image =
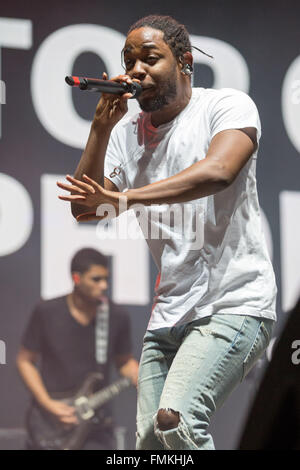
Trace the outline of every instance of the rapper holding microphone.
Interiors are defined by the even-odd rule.
[[[62,200],[71,202],[72,213],[78,222],[101,219],[96,213],[101,204],[111,204],[118,215],[120,198],[130,208],[136,204],[144,209],[143,216],[151,226],[152,220],[165,236],[147,237],[147,242],[159,270],[153,306],[144,340],[139,370],[137,416],[137,449],[201,450],[214,448],[213,439],[207,429],[212,415],[244,377],[262,354],[270,341],[275,319],[276,284],[262,229],[256,185],[256,161],[261,130],[258,112],[254,102],[243,92],[228,88],[219,89],[191,88],[193,68],[192,46],[186,28],[171,17],[154,15],[142,18],[130,28],[123,50],[126,73],[111,80],[118,83],[137,83],[143,88],[137,99],[142,111],[133,117],[125,117],[128,99],[133,95],[127,92],[120,95],[103,93],[97,106],[86,147],[73,177],[67,176],[68,183],[58,182],[58,186],[71,193],[59,196]],[[174,209],[174,219],[159,217],[168,209]],[[179,227],[180,217],[175,217],[181,209],[185,228]]]

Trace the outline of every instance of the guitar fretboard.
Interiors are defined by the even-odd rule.
[[[120,393],[123,389],[127,388],[131,383],[131,380],[128,378],[122,378],[111,385],[98,392],[94,394],[89,397],[89,404],[91,408],[95,409],[102,405],[109,400]]]

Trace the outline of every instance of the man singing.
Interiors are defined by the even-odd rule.
[[[165,237],[148,237],[147,242],[159,270],[153,308],[144,341],[139,371],[137,417],[137,449],[172,449],[181,450],[214,449],[213,438],[207,431],[211,416],[241,381],[264,351],[270,341],[275,314],[276,285],[262,230],[255,175],[257,153],[261,130],[256,104],[244,93],[230,88],[217,90],[191,87],[193,60],[188,31],[170,16],[148,16],[136,22],[129,30],[123,51],[126,73],[112,79],[119,82],[139,82],[143,90],[138,99],[142,112],[136,116],[123,118],[127,111],[129,92],[119,97],[103,94],[97,106],[88,141],[74,176],[66,175],[69,184],[58,182],[58,186],[72,194],[58,197],[72,203],[72,212],[79,222],[102,218],[96,208],[109,203],[120,214],[119,202],[125,200],[128,208],[138,205],[143,207],[143,217],[162,231]],[[178,227],[178,217],[171,218],[168,226],[160,218],[168,208],[181,209],[184,219],[184,229]],[[192,241],[192,232],[197,239]]]

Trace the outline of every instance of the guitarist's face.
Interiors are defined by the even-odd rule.
[[[99,265],[91,265],[89,270],[79,275],[78,280],[75,286],[76,292],[80,294],[84,297],[89,301],[95,301],[96,303],[100,302],[103,296],[107,295],[108,283],[109,272],[107,268],[103,266]]]

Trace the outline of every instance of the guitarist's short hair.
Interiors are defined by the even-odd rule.
[[[84,248],[76,252],[71,261],[71,272],[78,272],[83,273],[89,270],[92,265],[99,265],[108,268],[109,262],[109,258],[104,255],[100,252],[92,248]]]

